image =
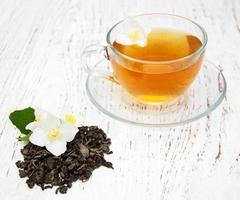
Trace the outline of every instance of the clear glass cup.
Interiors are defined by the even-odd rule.
[[[207,35],[205,30],[195,22],[184,17],[168,14],[154,13],[152,14],[144,14],[131,17],[135,20],[139,21],[143,27],[171,29],[187,33],[190,35],[196,36],[201,42],[201,46],[197,50],[186,56],[172,60],[162,61],[164,60],[156,60],[152,61],[134,58],[124,54],[117,50],[113,45],[113,43],[116,39],[117,35],[124,25],[125,19],[115,24],[109,31],[106,36],[107,46],[93,45],[87,46],[82,54],[82,59],[83,65],[89,73],[97,73],[101,76],[120,85],[130,94],[139,100],[146,103],[151,103],[168,102],[181,96],[190,86],[196,77],[201,67],[203,60],[207,42]],[[95,67],[100,61],[96,63],[96,56],[103,56],[110,61],[113,71],[113,73],[96,70]]]

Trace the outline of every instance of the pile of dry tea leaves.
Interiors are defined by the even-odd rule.
[[[109,148],[111,141],[102,130],[95,126],[85,127],[80,127],[75,137],[72,141],[67,143],[67,149],[64,153],[59,156],[55,156],[48,151],[45,147],[40,147],[29,142],[21,151],[25,161],[19,161],[15,163],[19,169],[19,174],[21,178],[26,177],[28,178],[26,182],[30,189],[36,185],[40,186],[43,190],[48,188],[52,188],[53,186],[57,186],[56,193],[66,193],[69,187],[70,189],[73,182],[80,180],[84,182],[88,180],[92,174],[93,170],[101,166],[104,166],[109,168],[113,168],[112,163],[105,160],[104,158],[104,154],[111,154],[112,152]]]

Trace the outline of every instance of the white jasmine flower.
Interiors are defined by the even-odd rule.
[[[136,44],[142,47],[146,46],[148,34],[151,32],[151,29],[146,27],[145,28],[142,26],[135,20],[131,18],[127,18],[123,23],[122,27],[122,31],[117,35],[116,40],[117,43],[125,45],[131,45]]]
[[[39,118],[40,119],[27,125],[26,129],[28,129],[32,131],[32,133],[29,139],[33,144],[43,147],[44,146],[46,147],[48,151],[49,151],[56,156],[60,155],[66,151],[66,143],[71,141],[73,140],[75,135],[78,131],[77,127],[58,118],[47,112],[40,109],[36,109],[38,110],[35,110],[35,116],[37,120],[37,113],[38,115],[39,113]]]
[[[35,125],[36,127],[37,125],[41,120],[45,120],[48,114],[48,113],[40,108],[37,108],[34,110],[35,120],[33,123],[28,124],[27,129],[31,130],[34,129]]]

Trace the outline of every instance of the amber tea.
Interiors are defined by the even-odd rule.
[[[118,61],[114,60],[111,60],[115,75],[120,84],[131,94],[141,100],[151,102],[167,101],[175,98],[182,94],[190,85],[193,81],[199,70],[203,59],[203,54],[197,57],[189,56],[199,49],[202,44],[198,37],[187,33],[175,30],[163,29],[152,29],[147,38],[147,44],[143,47],[135,44],[131,45],[124,45],[113,41],[113,47],[123,55]],[[170,62],[175,60],[179,62]]]

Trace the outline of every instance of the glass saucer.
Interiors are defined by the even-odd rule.
[[[227,89],[226,81],[222,72],[218,67],[209,61],[205,61],[196,79],[185,94],[173,101],[161,103],[153,104],[142,102],[127,93],[120,85],[106,79],[100,75],[93,73],[89,73],[86,83],[86,88],[87,94],[91,102],[101,111],[107,115],[117,120],[137,125],[152,126],[173,126],[192,122],[207,115],[217,108],[223,100],[226,93],[226,87]]]

